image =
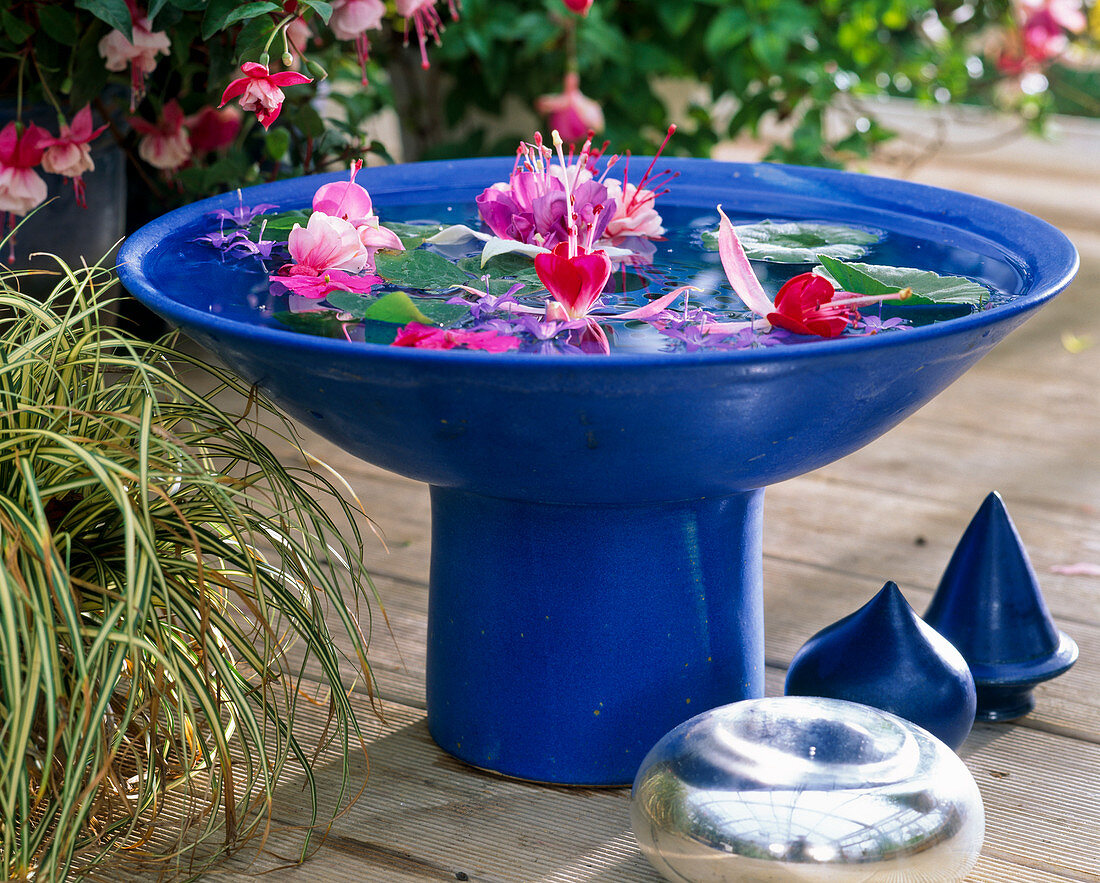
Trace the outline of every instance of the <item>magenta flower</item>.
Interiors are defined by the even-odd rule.
[[[91,157],[90,143],[107,128],[107,124],[93,129],[90,107],[86,106],[74,116],[71,124],[62,124],[58,137],[48,136],[40,140],[40,145],[46,149],[41,162],[45,172],[71,178],[77,203],[86,208],[83,174],[94,170],[94,162]]]
[[[520,338],[492,331],[476,331],[457,329],[445,329],[416,322],[410,322],[399,331],[392,345],[399,346],[441,350],[460,348],[497,353],[517,349],[521,344]]]
[[[593,4],[594,0],[562,0],[563,3],[570,11],[586,17]]]
[[[557,131],[565,142],[578,142],[595,133],[601,132],[605,125],[604,114],[598,102],[586,96],[580,91],[578,74],[570,71],[565,77],[563,92],[544,95],[536,99],[535,108],[538,113],[547,116],[550,128]]]
[[[230,99],[239,98],[240,107],[246,111],[255,113],[260,123],[267,129],[279,116],[285,96],[281,87],[311,83],[312,79],[294,71],[284,71],[272,74],[265,65],[254,62],[246,62],[240,66],[245,76],[232,81],[225,90],[219,107],[223,107]]]
[[[184,117],[178,101],[174,99],[164,106],[159,120],[155,124],[136,117],[131,119],[131,127],[142,136],[138,144],[138,153],[141,158],[155,168],[171,171],[183,166],[191,157],[192,153],[188,130],[184,127]]]
[[[47,184],[33,168],[42,160],[44,152],[41,142],[49,137],[49,132],[33,124],[24,128],[14,121],[8,123],[0,132],[0,211],[22,216],[44,201],[47,195]]]
[[[361,70],[361,83],[367,85],[366,66],[369,59],[370,43],[366,34],[367,30],[380,30],[385,12],[385,4],[380,0],[331,0],[333,11],[329,21],[329,25],[335,37],[340,40],[354,41],[357,57]]]
[[[344,291],[362,294],[369,294],[373,286],[385,282],[382,278],[372,275],[362,275],[350,273],[340,270],[327,270],[315,273],[312,268],[304,265],[287,264],[277,274],[269,277],[271,283],[287,289],[289,293],[316,300],[322,299],[334,291]]]
[[[833,338],[842,334],[858,315],[844,303],[834,304],[833,300],[836,290],[828,280],[812,273],[802,273],[785,282],[776,295],[774,311],[767,314],[767,319],[771,324],[798,334],[819,336],[825,338]]]
[[[205,106],[196,113],[185,118],[184,123],[189,132],[189,140],[193,153],[202,154],[224,150],[232,144],[241,130],[242,123],[240,109],[233,107],[215,108],[211,106]]]

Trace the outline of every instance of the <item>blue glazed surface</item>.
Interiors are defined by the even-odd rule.
[[[953,643],[967,660],[978,689],[978,718],[985,720],[1012,720],[1027,713],[1034,707],[1033,686],[1063,673],[1075,663],[1079,652],[1075,642],[1057,628],[1043,598],[1037,578],[1019,534],[999,494],[989,494],[961,537],[923,619]]]
[[[540,356],[395,348],[316,337],[251,324],[207,310],[219,277],[163,258],[165,237],[184,229],[207,232],[209,212],[238,205],[236,192],[180,209],[137,231],[122,248],[120,275],[127,289],[260,386],[306,425],[360,457],[434,486],[428,701],[432,732],[445,748],[477,765],[530,779],[580,784],[628,784],[644,751],[667,729],[708,706],[761,694],[760,487],[817,468],[866,444],[936,395],[1070,281],[1077,268],[1076,251],[1058,231],[1038,219],[988,201],[902,182],[793,167],[668,160],[681,174],[666,201],[713,211],[716,202],[743,214],[854,223],[929,240],[1003,262],[1021,282],[1016,298],[992,309],[905,332],[765,349],[723,352]],[[470,200],[485,186],[508,177],[510,158],[417,164],[364,170],[359,177],[384,219],[387,207]],[[245,205],[267,202],[285,209],[307,207],[316,188],[337,173],[245,190]]]
[[[974,678],[959,651],[915,614],[895,583],[889,582],[864,607],[815,634],[798,651],[789,667],[785,689],[786,695],[815,696],[852,701],[891,712],[924,728],[953,749],[958,749],[969,734],[975,719],[976,697]]]

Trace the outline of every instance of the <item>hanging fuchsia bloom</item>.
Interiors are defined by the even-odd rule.
[[[323,185],[316,191],[312,204],[313,211],[318,212],[348,221],[355,228],[367,259],[366,268],[373,271],[375,252],[380,249],[404,250],[404,246],[400,239],[393,231],[381,226],[378,218],[374,213],[371,199],[367,190],[353,181],[363,165],[359,159],[351,167],[350,180]]]
[[[397,346],[442,350],[459,348],[497,353],[519,348],[522,342],[520,338],[490,330],[480,331],[457,329],[446,329],[411,321],[399,331],[392,345]]]
[[[21,216],[26,214],[47,198],[47,184],[33,168],[42,161],[44,151],[41,143],[49,137],[49,132],[33,124],[24,128],[14,121],[8,123],[0,132],[0,212]]]
[[[98,128],[93,128],[90,107],[86,106],[74,116],[71,124],[62,124],[58,137],[48,136],[39,142],[46,149],[42,159],[42,167],[46,172],[72,178],[76,202],[82,207],[86,207],[85,188],[82,175],[95,169],[94,162],[91,157],[90,143],[107,128],[106,124]]]
[[[240,109],[233,107],[215,108],[211,106],[205,106],[196,113],[185,118],[184,123],[189,132],[189,139],[193,153],[202,154],[224,150],[234,142],[241,129],[242,122]]]
[[[563,0],[563,3],[570,11],[586,17],[593,4],[594,0]]]
[[[413,22],[418,36],[423,68],[428,70],[429,66],[426,46],[429,35],[437,46],[441,43],[440,36],[443,26],[439,13],[435,8],[436,0],[396,0],[396,9],[398,14],[406,19],[405,30],[405,42],[407,46],[409,33],[409,20]],[[458,20],[458,5],[456,0],[447,0],[452,20]]]
[[[171,171],[181,167],[191,158],[192,152],[188,131],[185,127],[183,113],[177,100],[173,99],[164,106],[159,120],[155,124],[139,118],[131,118],[131,127],[142,136],[138,144],[138,153],[141,158],[155,168]]]
[[[271,74],[267,66],[254,62],[246,62],[240,66],[245,76],[232,81],[225,90],[219,107],[223,107],[229,100],[239,97],[240,107],[246,111],[255,113],[262,126],[267,130],[280,114],[285,96],[281,87],[311,83],[312,79],[294,71],[284,71]]]
[[[570,72],[566,74],[562,93],[544,95],[536,99],[535,108],[538,113],[547,116],[550,128],[558,131],[565,142],[579,142],[591,134],[603,131],[605,125],[604,114],[599,103],[586,96],[580,91],[578,73]]]
[[[121,31],[114,29],[98,42],[98,52],[104,59],[107,70],[114,72],[124,71],[128,65],[131,71],[131,92],[130,111],[134,111],[144,92],[145,79],[156,67],[158,54],[168,54],[172,44],[164,31],[151,32],[149,19],[140,12],[133,0],[126,0],[132,20],[132,40],[127,38]]]
[[[340,40],[354,41],[357,57],[361,70],[361,83],[367,85],[366,66],[369,59],[370,44],[366,32],[370,30],[380,30],[385,12],[385,4],[380,0],[332,0],[333,13],[328,23],[335,37]]]

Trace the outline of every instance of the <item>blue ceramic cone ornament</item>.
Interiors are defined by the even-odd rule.
[[[861,609],[815,634],[795,655],[787,675],[785,694],[849,700],[889,711],[924,728],[955,750],[967,738],[975,718],[976,699],[975,684],[963,656],[945,639],[916,615],[894,582],[887,582],[881,591]]]
[[[1034,708],[1033,685],[1063,673],[1077,660],[1078,647],[1069,636],[1057,629],[1043,599],[1038,582],[1025,548],[999,494],[989,494],[961,537],[924,618],[926,622],[952,642],[968,662],[977,686],[977,719],[993,721],[1016,719]]]

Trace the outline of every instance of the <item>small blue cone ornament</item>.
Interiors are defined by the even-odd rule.
[[[1078,659],[1077,643],[1056,627],[1042,596],[1036,575],[1017,531],[998,492],[989,494],[961,537],[924,618],[926,622],[949,640],[966,658],[977,685],[977,719],[989,721],[1015,720],[1034,708],[1033,686],[1066,671]]]
[[[786,678],[785,694],[848,700],[891,712],[929,731],[954,750],[967,738],[974,722],[976,703],[975,683],[961,653],[914,612],[895,583],[888,581],[875,597],[856,612],[823,629],[807,641],[793,659]]]

